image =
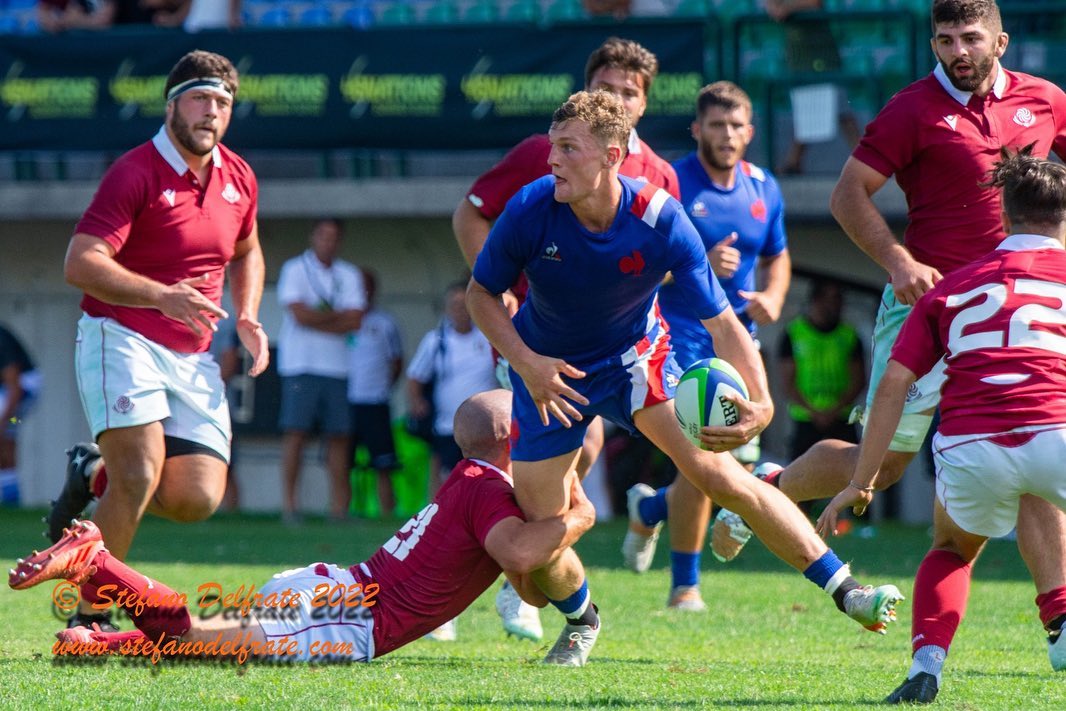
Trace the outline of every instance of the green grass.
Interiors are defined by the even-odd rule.
[[[494,587],[459,619],[459,641],[451,644],[420,641],[368,665],[275,667],[163,663],[157,668],[113,659],[102,665],[53,666],[50,659],[51,633],[60,626],[51,613],[49,584],[22,593],[1,589],[0,675],[4,688],[0,705],[15,708],[339,708],[432,706],[441,708],[752,707],[761,709],[858,708],[877,703],[902,680],[909,663],[910,602],[903,603],[899,622],[885,638],[866,632],[839,613],[825,595],[753,542],[739,559],[725,567],[705,556],[702,590],[711,611],[702,615],[667,612],[664,606],[668,583],[666,545],[661,545],[654,571],[639,577],[620,568],[618,547],[625,527],[619,522],[595,527],[579,545],[605,626],[589,665],[583,670],[546,668],[538,663],[562,623],[555,611],[542,612],[548,639],[538,644],[505,640],[493,608]],[[969,612],[952,648],[938,707],[964,709],[1052,709],[1066,706],[1066,679],[1050,670],[1029,580],[1013,543],[992,542],[977,567]],[[221,515],[201,524],[181,525],[146,518],[129,560],[144,572],[190,594],[205,581],[217,581],[227,588],[263,582],[274,572],[319,560],[342,563],[362,560],[396,529],[396,522],[359,523],[341,527],[313,521],[298,529],[284,529],[274,519]],[[851,535],[834,542],[861,581],[895,583],[909,596],[914,571],[929,543],[925,530],[883,525],[870,540]],[[11,561],[41,543],[39,512],[4,512],[0,559]]]

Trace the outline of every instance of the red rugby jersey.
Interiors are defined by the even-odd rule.
[[[496,524],[510,517],[525,518],[515,501],[512,483],[507,475],[489,464],[476,460],[464,459],[456,466],[431,503],[410,521],[364,563],[352,567],[351,572],[362,585],[377,583],[380,587],[373,606],[375,657],[380,656],[419,638],[456,616],[467,607],[498,578],[501,568],[484,548],[485,537]]]
[[[852,156],[886,176],[894,176],[907,198],[909,220],[903,241],[916,259],[946,274],[994,250],[1004,236],[1000,219],[1000,191],[982,187],[1003,146],[1017,149],[1035,142],[1035,154],[1045,158],[1051,150],[1066,158],[1066,94],[1056,86],[1040,78],[1000,68],[993,91],[983,98],[955,89],[940,65],[933,73],[898,92],[868,126]]]
[[[214,149],[211,175],[206,188],[200,185],[163,129],[154,138],[121,156],[104,175],[98,190],[74,231],[101,238],[116,250],[115,261],[131,271],[168,285],[207,272],[211,278],[198,289],[215,304],[220,304],[226,266],[232,257],[237,241],[248,238],[256,221],[258,189],[253,171],[244,160],[220,144]],[[155,342],[179,352],[206,352],[211,342],[211,331],[198,336],[181,322],[168,318],[156,309],[111,305],[86,294],[80,306],[89,316],[110,317]]]
[[[1053,238],[1035,235],[1012,235],[981,260],[953,272],[919,299],[896,341],[890,357],[921,376],[946,354],[947,380],[941,390],[941,434],[952,435],[1000,433],[1027,426],[1066,422],[1066,249]]]

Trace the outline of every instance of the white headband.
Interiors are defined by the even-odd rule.
[[[217,77],[199,77],[184,81],[172,87],[167,94],[166,98],[167,102],[173,101],[182,94],[193,89],[200,89],[209,90],[213,93],[218,93],[232,100],[233,96],[223,80]]]

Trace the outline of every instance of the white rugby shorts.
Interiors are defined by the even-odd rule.
[[[180,353],[167,348],[122,325],[113,319],[83,315],[78,324],[75,354],[75,370],[82,403],[94,439],[102,432],[115,428],[135,426],[161,421],[166,435],[195,442],[214,450],[228,462],[230,455],[231,429],[228,404],[218,365],[210,353]]]
[[[941,504],[955,523],[970,533],[991,538],[1005,535],[1016,525],[1020,496],[1026,494],[1035,495],[1062,509],[1066,509],[1066,470],[1062,467],[1066,458],[1066,423],[1020,428],[1004,434],[933,436],[933,453],[937,472],[936,493]]]
[[[285,591],[289,591],[289,599],[299,592],[299,605],[295,607],[261,608],[253,612],[267,638],[276,642],[286,637],[296,643],[296,654],[276,656],[280,661],[331,661],[370,662],[374,653],[373,630],[374,622],[371,609],[360,604],[347,605],[340,601],[348,594],[327,595],[323,599],[321,586],[326,585],[331,591],[339,588],[350,592],[358,583],[348,569],[331,564],[316,563],[303,568],[292,569],[275,575],[259,592],[265,598],[274,593],[280,598]],[[340,603],[331,606],[328,601]]]

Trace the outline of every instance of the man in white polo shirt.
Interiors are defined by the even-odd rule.
[[[310,236],[310,248],[282,265],[278,283],[278,299],[284,313],[278,343],[278,371],[283,381],[279,425],[283,432],[282,466],[283,480],[283,519],[290,524],[298,521],[297,487],[306,440],[316,425],[327,441],[327,465],[330,481],[330,518],[341,519],[346,516],[351,497],[348,455],[349,411],[346,397],[348,361],[346,335],[359,328],[366,306],[365,291],[361,273],[353,264],[337,258],[343,227],[338,219],[322,219],[315,223]]]

